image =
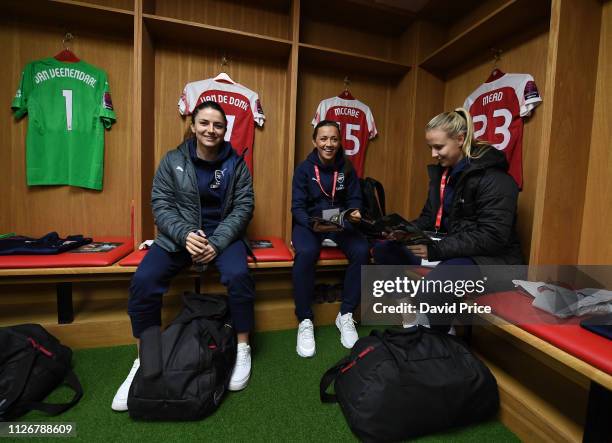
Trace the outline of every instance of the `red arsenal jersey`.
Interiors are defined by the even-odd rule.
[[[237,153],[243,155],[249,169],[253,174],[254,121],[258,126],[262,127],[265,119],[259,99],[258,94],[242,85],[228,81],[218,81],[213,78],[189,83],[185,87],[178,103],[180,115],[190,115],[195,107],[203,101],[213,101],[221,105],[227,117],[228,123],[225,140],[230,142]]]
[[[532,76],[527,74],[503,74],[501,77],[481,85],[465,100],[464,108],[469,110],[474,122],[474,138],[490,142],[495,148],[504,151],[509,164],[509,173],[515,180],[521,189],[523,184],[522,171],[522,153],[523,117],[528,116],[531,112],[542,100]]]
[[[373,116],[369,107],[363,103],[355,99],[345,99],[338,97],[331,97],[320,102],[317,109],[316,114],[312,121],[313,127],[322,120],[331,120],[339,123],[341,129],[342,143],[345,155],[350,159],[358,176],[362,178],[364,169],[365,155],[368,141],[377,135],[377,131]]]

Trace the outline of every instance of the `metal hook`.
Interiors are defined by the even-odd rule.
[[[503,52],[503,50],[495,48],[491,48],[491,52],[493,53],[494,64],[494,68],[497,68],[497,66],[499,62],[501,59],[501,55]]]
[[[72,33],[68,32],[65,35],[65,36],[62,41],[62,42],[64,49],[69,49],[69,43],[74,39],[74,35]]]
[[[224,52],[221,59],[221,66],[224,67],[228,65],[229,63],[229,59]]]
[[[345,76],[343,80],[344,85],[345,87],[345,91],[347,91],[350,84],[351,83],[349,77],[347,76]]]

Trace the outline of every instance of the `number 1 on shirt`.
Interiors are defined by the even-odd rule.
[[[67,130],[70,131],[72,130],[72,90],[64,89],[62,93],[65,99],[66,114],[66,118]]]
[[[227,129],[224,138],[225,141],[230,141],[234,124],[235,120],[235,116],[233,115],[226,115],[227,121]]]

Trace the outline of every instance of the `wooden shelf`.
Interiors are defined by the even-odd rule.
[[[408,72],[411,68],[409,65],[390,60],[344,51],[309,44],[299,43],[299,50],[300,52],[299,59],[311,64],[328,65],[336,69],[340,68],[349,71],[355,71],[362,73],[376,74],[390,76],[399,76]]]
[[[169,41],[183,43],[187,43],[192,47],[196,48],[199,44],[209,48],[222,49],[229,49],[233,51],[271,58],[277,58],[288,57],[291,49],[291,42],[287,40],[212,26],[186,21],[157,16],[144,13],[144,21],[151,35],[158,41]]]
[[[435,73],[443,73],[453,66],[459,64],[465,59],[479,52],[488,53],[488,49],[505,37],[509,37],[514,33],[527,29],[531,25],[547,18],[550,14],[550,0],[509,0],[504,5],[487,15],[425,58],[420,64],[422,68]]]
[[[83,29],[83,23],[87,23],[87,29],[92,28],[96,30],[100,29],[117,33],[133,35],[134,21],[134,11],[101,6],[93,4],[67,0],[38,0],[24,1],[10,0],[2,2],[0,9],[5,18],[27,17],[28,22],[30,20],[63,27],[69,30],[73,28]]]

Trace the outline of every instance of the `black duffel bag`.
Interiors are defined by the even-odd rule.
[[[140,335],[140,366],[130,387],[128,398],[128,410],[131,418],[144,420],[197,420],[206,417],[217,409],[227,388],[236,357],[236,335],[231,323],[226,295],[203,295],[190,293],[183,296],[183,310],[162,333],[159,327],[148,328]]]
[[[362,441],[398,441],[444,430],[449,428],[478,422],[489,418],[499,410],[499,398],[496,380],[487,367],[466,348],[461,339],[418,326],[405,329],[374,331],[369,336],[359,339],[349,355],[325,373],[320,384],[320,395],[323,402],[338,402],[351,429]],[[335,395],[326,392],[331,382],[335,382]]]
[[[24,324],[15,326],[0,328],[0,421],[8,421],[19,417],[32,410],[39,410],[51,415],[57,415],[67,410],[78,403],[84,393],[78,379],[71,368],[72,350],[61,344],[57,339],[38,324]],[[74,391],[73,399],[65,403],[46,403],[42,401],[60,384],[64,384]]]

